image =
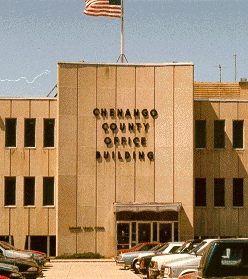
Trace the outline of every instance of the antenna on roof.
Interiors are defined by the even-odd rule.
[[[235,57],[235,83],[237,79],[237,62],[236,64],[237,60],[236,62],[237,56],[237,54],[232,55]]]
[[[222,78],[221,74],[221,70],[222,68],[226,68],[227,67],[221,67],[223,66],[219,64],[218,66],[214,66],[214,67],[218,67],[220,71],[220,81],[221,83],[221,78]]]
[[[55,84],[55,85],[50,91],[47,95],[46,97],[50,97],[49,96],[57,86],[57,84]],[[56,97],[58,95],[56,94],[54,97]]]

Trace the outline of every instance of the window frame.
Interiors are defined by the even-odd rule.
[[[225,178],[214,178],[214,207],[225,207]],[[222,191],[221,196],[221,197],[217,195]],[[220,205],[220,201],[223,201],[223,205],[222,202]],[[219,187],[223,187],[222,189]],[[222,182],[224,183],[219,183]],[[219,202],[218,204],[216,203]],[[218,192],[219,190],[219,193]]]
[[[243,150],[244,148],[244,120],[233,120],[233,138],[232,137],[233,143],[233,149],[238,149]],[[240,128],[234,125],[234,123],[242,123],[242,128],[241,130],[240,129]],[[238,146],[237,142],[238,142],[241,141],[242,143],[242,147]],[[239,137],[240,133],[240,131],[243,130],[242,131],[241,135],[242,133],[242,137],[239,141],[240,135]],[[235,132],[236,129],[236,134]],[[236,141],[236,145],[235,143]],[[238,140],[235,140],[236,139]]]
[[[5,176],[4,179],[4,206],[7,207],[16,207],[16,177],[14,176]],[[7,203],[8,200],[6,195],[8,194],[6,193],[11,193],[11,195],[14,192],[13,196],[14,195],[11,199],[12,200],[14,200],[14,202],[9,202]],[[12,185],[7,186],[8,181],[6,180],[9,180],[9,182],[12,180],[14,184]],[[9,188],[11,186],[15,188],[13,189],[8,189],[8,191],[7,192],[7,187]]]
[[[5,118],[5,148],[16,148],[17,146],[17,118]],[[10,130],[9,124],[7,124],[9,120],[14,121],[15,121],[15,125],[14,134],[12,133],[14,132]],[[8,146],[7,143],[9,138],[13,139],[13,135],[14,135],[14,140],[15,144],[13,145],[9,144]],[[11,136],[8,136],[9,133],[11,133]]]
[[[43,197],[42,206],[45,207],[54,207],[55,205],[55,177],[43,177]],[[48,193],[49,193],[51,189],[47,189],[52,186],[52,203],[46,202],[45,204],[45,200],[49,200]],[[45,181],[49,182],[48,181],[50,180],[54,183],[50,184],[51,183],[46,184]]]
[[[24,147],[27,148],[35,148],[36,146],[36,118],[25,118],[24,121]],[[34,127],[33,125],[34,129],[32,131],[32,135],[28,135],[27,132],[28,132],[27,129],[28,129],[27,125],[28,121],[34,121]],[[29,142],[32,142],[32,144],[29,144]]]
[[[43,123],[43,147],[46,148],[54,148],[55,146],[55,118],[44,118]],[[48,127],[47,129],[46,126],[46,122],[48,122],[49,121],[53,121],[53,144],[51,145],[45,143],[50,140],[46,139],[50,137],[47,136],[47,134],[49,131]]]
[[[24,188],[23,205],[26,207],[34,207],[35,205],[35,177],[24,177],[23,184],[24,182],[23,190]],[[32,188],[33,192],[32,194],[33,204],[30,204],[26,203],[26,191],[26,187],[28,187],[28,184],[24,181],[28,181],[26,180],[33,180],[32,184],[33,190]],[[30,198],[27,197],[29,200]],[[31,185],[30,183],[29,186]]]
[[[225,139],[225,120],[214,120],[214,149],[225,149],[226,140]],[[218,127],[217,124],[220,124],[223,123],[223,127]]]
[[[197,119],[196,121],[195,119],[195,148],[198,149],[206,149],[206,137],[207,133],[206,128],[206,120]],[[199,123],[204,123],[204,127],[196,125]],[[201,147],[201,143],[203,142],[203,144]],[[203,135],[201,134],[203,131]],[[202,139],[203,137],[203,141]],[[198,140],[199,139],[201,140]]]

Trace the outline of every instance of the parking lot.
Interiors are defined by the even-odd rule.
[[[72,261],[60,260],[53,260],[49,263],[47,263],[43,271],[45,279],[76,279],[80,278],[89,279],[139,279],[142,277],[133,273],[133,271],[123,269],[116,265],[113,260],[76,260]]]

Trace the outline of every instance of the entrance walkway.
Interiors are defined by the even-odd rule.
[[[81,278],[86,279],[136,279],[141,278],[129,270],[125,270],[116,265],[116,263],[112,260],[51,260],[51,262],[46,264],[46,266],[43,272],[45,276],[42,278],[49,279],[77,279]]]

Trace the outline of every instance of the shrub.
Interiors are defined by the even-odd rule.
[[[87,253],[82,253],[68,254],[68,253],[58,256],[54,257],[57,259],[100,259],[105,257],[103,256],[98,253],[86,252]]]

